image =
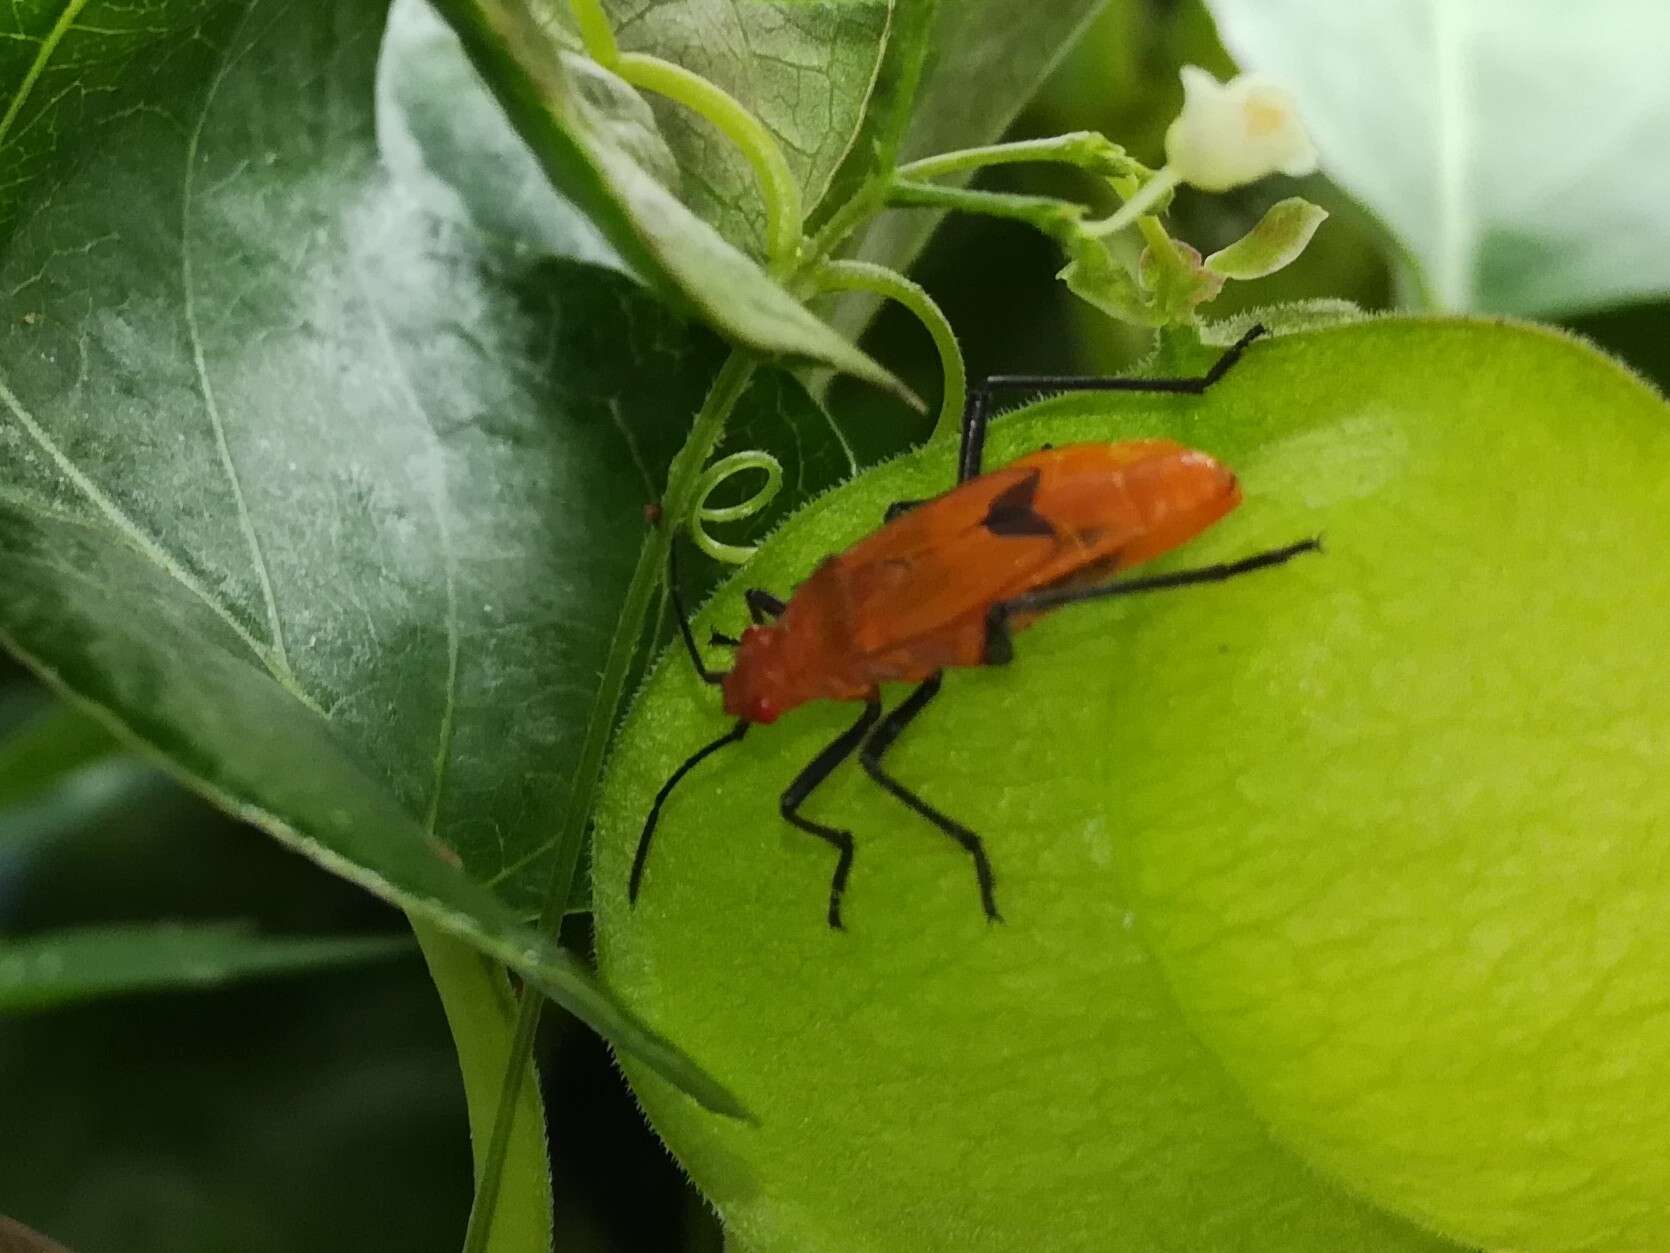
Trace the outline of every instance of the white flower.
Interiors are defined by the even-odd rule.
[[[1168,169],[1185,182],[1206,191],[1218,192],[1257,180],[1277,171],[1294,176],[1310,173],[1316,169],[1317,153],[1298,116],[1295,99],[1288,90],[1259,75],[1243,74],[1221,84],[1208,72],[1192,64],[1180,70],[1185,96],[1183,109],[1166,132],[1165,147]]]

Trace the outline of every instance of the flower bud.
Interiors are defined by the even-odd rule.
[[[1185,94],[1184,107],[1167,131],[1165,145],[1168,168],[1186,182],[1205,191],[1218,192],[1258,180],[1274,172],[1297,176],[1315,171],[1317,153],[1298,116],[1295,99],[1288,90],[1259,75],[1243,74],[1221,84],[1208,72],[1191,64],[1180,71]]]

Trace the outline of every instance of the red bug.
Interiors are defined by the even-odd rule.
[[[973,390],[965,413],[957,486],[933,500],[896,503],[882,528],[823,562],[786,602],[759,588],[744,593],[754,623],[739,640],[715,634],[714,642],[737,647],[735,667],[719,673],[705,666],[672,581],[682,637],[701,678],[722,688],[724,710],[738,720],[729,732],[698,750],[677,769],[658,793],[643,829],[629,879],[629,897],[635,904],[659,813],[676,784],[705,757],[798,706],[814,700],[863,701],[861,716],[805,766],[780,796],[782,818],[838,850],[827,915],[830,927],[841,928],[841,901],[855,852],[851,833],[808,818],[799,811],[811,792],[854,752],[876,783],[965,848],[973,862],[987,918],[999,921],[993,873],[981,837],[898,782],[883,766],[884,754],[939,690],[945,668],[1005,664],[1012,658],[1012,633],[1065,604],[1221,580],[1280,564],[1321,545],[1314,537],[1228,563],[1117,582],[1110,578],[1193,539],[1236,507],[1242,496],[1233,474],[1205,453],[1162,439],[1047,447],[988,474],[980,471],[990,394],[996,390],[1143,390],[1199,395],[1226,373],[1263,328],[1255,327],[1197,378],[1086,378],[998,375]],[[899,681],[918,683],[915,691],[884,717],[879,685]]]

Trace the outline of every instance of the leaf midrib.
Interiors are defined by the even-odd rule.
[[[264,654],[269,670],[299,687],[288,656],[282,624],[265,552],[253,522],[210,376],[196,309],[196,293],[191,254],[193,194],[201,136],[225,76],[237,58],[227,54],[212,79],[188,140],[181,193],[180,256],[183,309],[199,391],[215,438],[217,452],[235,504],[240,529],[249,550],[253,569],[261,589],[272,642]],[[242,20],[233,36],[234,43],[244,26]],[[247,21],[250,10],[246,9],[243,21]]]

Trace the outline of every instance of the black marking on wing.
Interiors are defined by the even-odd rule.
[[[1055,533],[1048,521],[1034,511],[1033,506],[1041,471],[1033,471],[994,498],[982,525],[994,535],[1005,537],[1052,537]]]

